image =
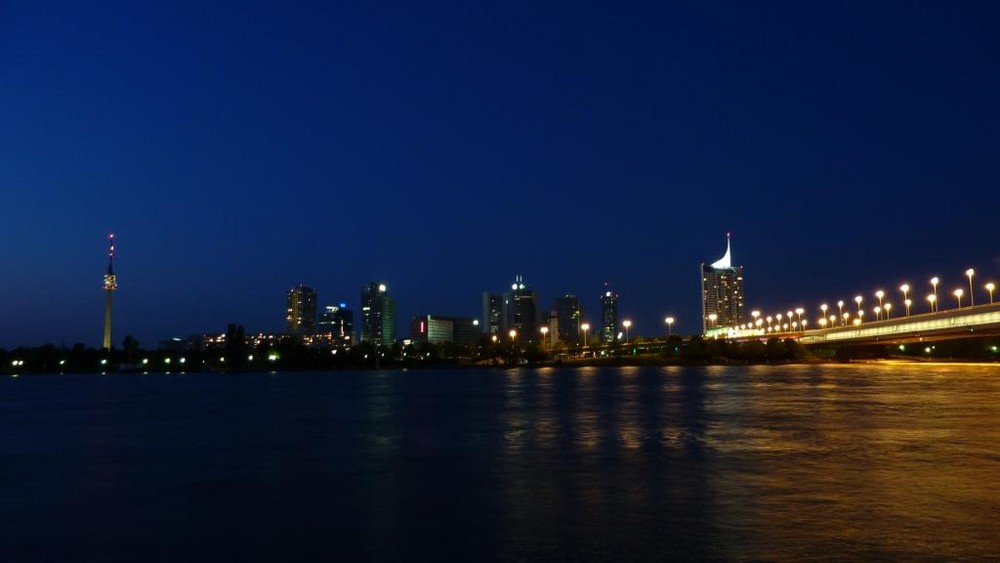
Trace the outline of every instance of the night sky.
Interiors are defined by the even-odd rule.
[[[965,284],[964,269],[977,268],[977,282],[1000,278],[997,213],[1000,142],[1000,4],[993,2],[586,3],[367,2],[300,4],[171,2],[7,2],[0,9],[0,233],[4,243],[0,346],[101,343],[106,234],[118,236],[115,344],[130,333],[146,348],[172,336],[222,331],[234,321],[253,331],[282,331],[286,290],[300,282],[317,288],[320,304],[357,303],[362,283],[384,279],[397,302],[400,334],[415,313],[479,316],[483,290],[503,291],[520,274],[547,309],[560,293],[578,293],[593,324],[604,282],[620,294],[620,317],[633,319],[633,334],[661,335],[665,314],[677,316],[676,332],[700,330],[699,264],[722,257],[726,232],[733,232],[733,261],[745,267],[748,307],[774,311],[892,290],[906,280],[924,295],[934,274],[948,291]]]

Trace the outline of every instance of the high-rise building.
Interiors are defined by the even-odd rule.
[[[614,342],[619,331],[617,306],[618,298],[618,294],[610,290],[606,290],[600,297],[601,307],[601,340],[606,343],[610,343]]]
[[[580,342],[582,336],[580,327],[582,320],[583,311],[580,306],[580,301],[578,297],[574,295],[567,294],[556,299],[553,308],[558,318],[558,332],[557,339],[571,345],[574,345]]]
[[[395,301],[389,296],[386,284],[381,282],[371,282],[362,287],[361,294],[361,341],[379,345],[392,345],[395,340]]]
[[[318,327],[318,332],[325,335],[330,335],[330,343],[342,346],[349,346],[353,343],[354,331],[353,311],[347,308],[346,303],[340,303],[339,306],[327,306],[320,316]]]
[[[286,317],[287,331],[292,334],[299,335],[307,335],[315,333],[317,313],[317,302],[316,291],[312,288],[301,284],[288,290],[286,304]]]
[[[454,321],[452,318],[433,315],[420,315],[411,319],[410,328],[410,338],[415,341],[436,344],[448,342],[454,342]]]
[[[483,324],[482,329],[488,334],[500,334],[503,324],[503,296],[499,294],[484,292],[483,297]]]
[[[517,276],[511,287],[511,291],[504,294],[503,301],[503,321],[502,332],[505,334],[512,330],[516,331],[517,339],[526,342],[538,341],[540,336],[538,331],[539,325],[539,317],[535,293],[526,287],[521,276]]]
[[[117,278],[113,271],[114,245],[114,234],[109,234],[109,258],[108,267],[104,279],[104,288],[106,293],[105,316],[102,347],[107,350],[111,350],[113,346],[112,337],[112,297],[113,293],[117,288]]]
[[[727,232],[727,247],[724,257],[709,265],[701,264],[702,297],[703,311],[703,332],[707,333],[711,330],[734,327],[745,322],[743,276],[743,266],[732,266],[730,237]]]

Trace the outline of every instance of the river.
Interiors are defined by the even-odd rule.
[[[944,560],[1000,558],[1000,365],[920,364],[865,364],[732,367],[641,367],[386,371],[380,372],[25,376],[0,378],[0,548],[6,561],[338,560],[343,561],[454,560],[458,561],[861,560]]]

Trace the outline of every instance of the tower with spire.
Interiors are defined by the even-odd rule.
[[[730,233],[726,233],[727,247],[724,256],[710,265],[701,264],[701,282],[703,313],[703,333],[717,330],[733,328],[745,322],[745,303],[743,283],[743,266],[732,266]]]
[[[104,276],[104,287],[106,295],[103,341],[102,347],[107,350],[111,350],[112,346],[112,300],[113,293],[117,288],[117,280],[113,268],[113,261],[115,249],[114,242],[114,234],[109,234],[109,260],[106,274]]]

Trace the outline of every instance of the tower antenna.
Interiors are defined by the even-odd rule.
[[[103,348],[107,350],[112,350],[112,297],[113,293],[117,288],[117,281],[116,276],[113,270],[113,261],[115,249],[114,242],[114,235],[112,232],[109,236],[108,266],[107,271],[104,277],[104,288],[106,293],[105,316],[103,338]]]

